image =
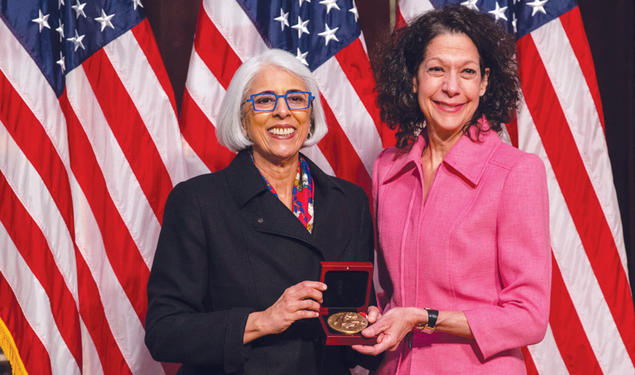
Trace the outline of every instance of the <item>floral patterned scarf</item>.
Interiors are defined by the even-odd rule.
[[[312,232],[314,217],[314,186],[310,171],[309,166],[305,159],[301,156],[300,156],[292,193],[292,209],[293,213],[300,221],[309,232]],[[271,193],[278,197],[277,193],[273,187],[261,173],[261,175]]]

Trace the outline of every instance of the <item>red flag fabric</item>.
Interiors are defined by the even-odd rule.
[[[525,2],[521,1],[469,1],[399,0],[398,23],[405,24],[424,12],[447,3],[459,4],[489,14],[517,37],[517,52],[523,97],[516,121],[508,126],[514,144],[521,149],[539,155],[545,163],[548,175],[553,273],[550,322],[546,337],[541,343],[528,347],[525,351],[528,372],[544,374],[620,374],[635,373],[635,314],[628,280],[625,248],[619,211],[604,132],[602,108],[593,63],[576,1],[558,0]]]
[[[174,97],[140,0],[122,2],[102,1],[63,1],[12,0],[1,2],[0,11],[0,204],[0,344],[17,374],[164,374],[163,366],[152,359],[143,342],[146,305],[146,285],[160,227],[164,202],[173,185],[186,177]]]

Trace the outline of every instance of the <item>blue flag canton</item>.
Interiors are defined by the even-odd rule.
[[[360,34],[358,23],[358,12],[353,0],[273,0],[269,1],[253,0],[237,0],[252,21],[265,41],[270,47],[287,50],[293,54],[313,71],[343,48],[358,38]]]
[[[64,91],[65,75],[101,48],[136,25],[144,19],[142,0],[0,0],[0,16],[32,57],[58,96]]]
[[[448,4],[461,5],[490,15],[509,32],[515,35],[516,39],[518,39],[567,12],[577,6],[575,0],[477,0],[431,0],[431,2],[436,9]]]

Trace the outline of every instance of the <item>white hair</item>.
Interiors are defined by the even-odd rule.
[[[311,125],[309,134],[302,147],[314,145],[322,139],[328,130],[320,99],[318,87],[309,69],[292,54],[281,49],[270,49],[262,54],[249,58],[235,72],[221,104],[216,127],[216,135],[219,143],[236,152],[249,147],[253,144],[247,137],[242,124],[243,117],[242,104],[246,99],[246,95],[249,90],[254,77],[266,66],[273,66],[281,68],[301,78],[315,99],[312,104],[310,117]]]

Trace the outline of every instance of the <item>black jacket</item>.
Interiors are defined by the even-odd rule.
[[[321,332],[317,319],[297,321],[284,333],[264,337],[243,346],[242,340],[248,313],[264,310],[275,302],[287,287],[304,280],[319,280],[319,261],[372,261],[373,251],[372,225],[367,197],[361,188],[343,180],[327,175],[309,161],[314,187],[315,216],[313,233],[309,233],[295,216],[270,192],[246,150],[237,155],[228,167],[218,172],[199,176],[177,185],[168,197],[160,236],[148,284],[148,307],[145,342],[155,360],[184,363],[179,374],[346,374],[359,358],[348,347],[326,347],[320,344]]]

